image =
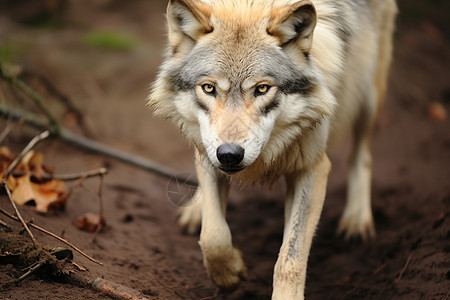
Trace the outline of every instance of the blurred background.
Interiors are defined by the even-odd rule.
[[[432,299],[448,299],[449,262],[450,160],[450,0],[398,0],[400,11],[397,22],[394,57],[387,100],[374,133],[373,151],[374,155],[373,197],[378,236],[374,242],[362,245],[348,244],[333,235],[345,196],[346,146],[332,153],[334,164],[325,208],[310,261],[307,295],[309,299]],[[0,0],[0,62],[42,95],[63,125],[78,133],[103,142],[118,149],[144,156],[181,172],[194,173],[193,153],[170,123],[152,117],[145,105],[148,90],[163,56],[165,47],[165,9],[168,1],[145,0]],[[111,168],[105,193],[110,200],[107,216],[113,229],[106,233],[112,243],[127,244],[105,254],[105,250],[90,244],[87,237],[72,230],[73,238],[102,257],[107,265],[104,269],[90,268],[93,272],[144,292],[147,296],[162,299],[196,299],[213,295],[215,290],[204,272],[196,237],[182,236],[176,226],[176,209],[166,197],[167,180],[125,165],[114,160],[84,152],[57,141],[53,141],[41,147],[47,154],[46,159],[60,171],[107,166]],[[232,192],[229,217],[235,243],[242,249],[249,265],[249,281],[237,292],[231,295],[219,295],[215,299],[268,299],[271,289],[271,276],[282,234],[282,197],[284,185],[280,182],[271,190],[252,187],[244,191],[235,188]],[[0,80],[0,104],[38,114],[39,109],[3,80]],[[67,212],[50,218],[38,216],[48,226],[70,228],[76,210],[93,204],[69,200]],[[2,143],[18,151],[37,131],[23,125],[13,131]],[[410,255],[408,271],[400,283],[392,284]],[[29,284],[24,293],[32,286],[36,295],[45,295],[45,288]],[[77,111],[83,115],[83,127],[77,123]],[[70,110],[63,100],[69,98],[75,109]],[[20,297],[17,290],[9,290],[12,299]],[[133,222],[125,224],[125,215],[134,216]],[[0,121],[0,130],[9,123],[3,117]],[[76,196],[83,199],[83,191]]]

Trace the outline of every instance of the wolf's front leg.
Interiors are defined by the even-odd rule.
[[[231,233],[225,218],[226,210],[226,204],[228,193],[229,185],[225,178],[215,170],[211,164],[205,158],[201,163],[201,167],[197,168],[202,198],[202,225],[199,243],[203,252],[204,264],[211,279],[219,288],[229,291],[235,290],[245,278],[247,269],[244,264],[240,251],[233,247]]]
[[[312,240],[322,209],[325,196],[328,175],[331,168],[331,164],[325,153],[314,166],[297,174],[293,174],[287,177],[288,191],[292,191],[293,195],[292,203],[290,211],[286,212],[286,219],[285,226],[289,226],[285,230],[285,234],[278,258],[275,267],[272,300],[296,300],[304,298],[304,291],[307,263]]]

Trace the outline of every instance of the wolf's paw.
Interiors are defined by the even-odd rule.
[[[187,207],[179,208],[178,212],[179,214],[178,223],[184,233],[192,235],[199,233],[201,225],[201,214],[202,216],[201,208],[201,204],[199,200],[192,205]]]
[[[226,255],[212,259],[206,260],[205,258],[205,266],[207,270],[208,274],[211,279],[222,291],[227,292],[231,292],[237,289],[240,285],[242,281],[246,281],[247,277],[247,269],[242,258],[241,252],[237,249],[233,248],[230,255]]]
[[[346,240],[356,238],[356,239],[360,238],[364,241],[375,237],[375,230],[373,218],[371,215],[365,217],[360,214],[351,215],[344,212],[343,216],[341,218],[338,226],[337,233],[344,236]]]

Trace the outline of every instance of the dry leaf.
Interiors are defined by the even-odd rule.
[[[23,205],[30,201],[34,200],[36,206],[35,211],[43,213],[47,213],[50,207],[57,208],[64,208],[66,200],[65,193],[65,186],[64,182],[57,180],[52,180],[41,183],[36,183],[31,180],[31,174],[26,174],[26,175],[15,178],[11,174],[7,180],[8,185],[12,191],[12,196],[15,202],[20,205]]]
[[[23,205],[33,200],[36,206],[35,210],[38,212],[44,213],[48,212],[49,208],[64,208],[66,201],[66,193],[65,182],[58,180],[44,180],[42,176],[51,174],[43,164],[43,155],[40,153],[32,150],[25,155],[15,169],[15,172],[21,174],[20,176],[9,175],[7,179],[7,184],[12,192],[12,196],[15,202],[20,205]],[[8,157],[6,149],[0,150],[0,158],[4,156]]]
[[[90,232],[96,232],[98,227],[103,228],[106,224],[106,220],[104,216],[101,216],[97,214],[91,213],[86,213],[77,219],[76,224],[76,226],[80,229]]]

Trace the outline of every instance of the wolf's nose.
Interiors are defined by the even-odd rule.
[[[244,157],[245,149],[240,146],[236,144],[228,143],[224,143],[226,144],[223,144],[217,148],[217,157],[220,163],[225,166],[227,167],[231,167],[236,166],[242,161]]]

